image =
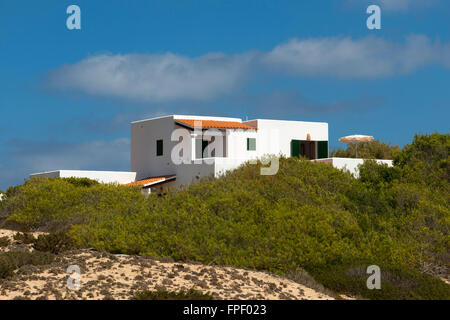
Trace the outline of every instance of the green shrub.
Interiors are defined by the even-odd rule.
[[[440,189],[448,194],[450,185],[450,134],[444,134],[434,133],[429,135],[415,135],[412,144],[405,145],[401,152],[397,153],[394,159],[394,164],[401,169],[405,180],[414,183],[425,184]]]
[[[48,229],[54,226],[60,229],[68,229],[73,224],[82,223],[84,216],[89,216],[96,212],[106,212],[118,210],[134,209],[133,202],[139,201],[145,198],[138,188],[133,188],[111,184],[101,184],[94,182],[87,182],[86,179],[76,178],[61,179],[33,178],[21,185],[8,188],[7,197],[1,209],[3,214],[8,216],[8,220],[24,225],[29,229],[37,228]],[[91,185],[86,188],[86,184]]]
[[[34,251],[28,252],[30,251],[12,251],[4,253],[4,254],[14,261],[15,264],[19,267],[26,265],[43,265],[51,263],[54,259],[54,255],[50,253],[46,252]]]
[[[73,247],[73,242],[71,238],[67,234],[63,232],[54,233],[40,235],[35,239],[33,241],[33,248],[38,251],[49,252],[55,254],[72,249]]]
[[[24,233],[18,232],[12,237],[18,242],[24,244],[32,244],[36,240],[34,236],[33,235],[29,233]]]
[[[151,195],[146,199],[137,188],[113,185],[95,184],[88,187],[74,184],[62,179],[31,179],[22,185],[8,189],[2,210],[8,215],[8,220],[24,224],[30,228],[45,228],[52,224],[63,231],[70,225],[69,234],[76,246],[90,247],[115,253],[139,254],[155,257],[170,257],[176,260],[235,266],[268,271],[286,275],[300,269],[305,270],[317,280],[319,275],[328,288],[346,288],[365,297],[384,298],[417,296],[423,298],[442,298],[439,291],[419,290],[407,295],[404,291],[380,290],[376,297],[355,285],[350,285],[346,277],[326,278],[324,274],[342,266],[354,266],[361,261],[390,267],[391,274],[401,276],[407,268],[422,272],[428,264],[444,270],[448,264],[450,248],[449,228],[450,222],[450,199],[447,144],[448,135],[433,135],[429,137],[417,136],[412,144],[395,153],[395,166],[391,168],[367,160],[360,168],[360,180],[327,164],[291,158],[280,158],[278,174],[271,176],[260,175],[260,165],[246,164],[218,179],[206,179],[179,192],[170,192],[163,196]],[[407,278],[425,288],[437,284],[432,278],[412,275]],[[47,240],[46,251],[59,246]],[[394,287],[403,283],[393,282]]]
[[[354,264],[338,265],[315,272],[315,278],[327,287],[339,292],[360,296],[371,299],[396,300],[438,299],[445,300],[450,299],[450,286],[445,283],[441,280],[407,267],[400,267],[380,266],[381,289],[368,289],[367,284],[367,280],[370,275],[366,273],[369,263],[356,263]]]
[[[139,292],[134,295],[133,300],[212,300],[215,298],[211,295],[202,293],[191,289],[187,291],[183,291],[175,292],[162,290],[152,291],[143,291]]]
[[[63,180],[68,182],[73,185],[77,187],[92,187],[90,186],[98,185],[99,183],[98,181],[87,178],[78,178],[70,177],[68,178],[60,178]]]
[[[11,242],[9,238],[5,236],[6,237],[0,237],[0,247],[7,247]]]
[[[6,254],[2,253],[0,253],[0,279],[6,278],[12,275],[14,271],[17,267],[12,260]]]
[[[360,142],[348,143],[345,149],[339,148],[330,152],[330,157],[355,158],[356,156],[356,145],[358,148],[358,158],[371,159],[393,159],[396,153],[400,150],[399,146],[391,143],[387,144],[378,140],[374,140],[369,142]]]
[[[316,291],[332,297],[339,298],[339,295],[331,290],[325,288],[323,284],[316,281],[310,274],[305,271],[301,269],[297,269],[290,272],[285,273],[284,276],[293,281],[303,285]]]
[[[54,255],[50,253],[35,251],[30,252],[26,251],[9,251],[11,252],[0,253],[0,279],[8,277],[13,275],[14,270],[26,265],[43,265],[50,264],[54,259]]]

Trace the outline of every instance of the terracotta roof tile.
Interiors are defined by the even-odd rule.
[[[143,187],[148,185],[157,183],[162,182],[166,180],[168,180],[176,176],[174,175],[167,175],[169,176],[151,177],[144,179],[139,180],[126,184],[126,186],[139,186]]]
[[[201,127],[206,129],[210,128],[231,129],[247,129],[256,130],[257,128],[242,123],[237,121],[220,121],[214,120],[182,119],[175,119],[176,122],[186,125],[194,129],[194,125],[196,121],[201,122]]]

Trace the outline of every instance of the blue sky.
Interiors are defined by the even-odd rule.
[[[324,121],[329,123],[331,148],[342,146],[336,139],[347,134],[370,134],[381,140],[402,145],[411,141],[414,133],[449,132],[450,98],[450,2],[442,0],[426,1],[419,0],[241,1],[190,1],[112,0],[80,1],[44,0],[40,1],[2,0],[0,4],[0,190],[22,182],[32,172],[57,169],[129,170],[129,121],[171,113],[297,120]],[[380,5],[382,12],[382,30],[369,30],[366,26],[368,4]],[[74,3],[81,8],[81,30],[68,30],[66,8]]]

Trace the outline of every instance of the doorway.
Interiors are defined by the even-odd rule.
[[[291,140],[291,156],[293,157],[297,157],[302,156],[307,158],[308,159],[313,160],[311,159],[316,159],[316,152],[315,141],[293,140]]]

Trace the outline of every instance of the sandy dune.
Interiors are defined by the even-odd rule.
[[[185,263],[167,262],[155,259],[136,256],[116,255],[88,250],[77,250],[58,255],[56,261],[49,265],[41,266],[25,266],[18,270],[12,278],[6,279],[0,279],[0,299],[15,299],[19,298],[36,299],[130,299],[137,291],[162,289],[170,291],[188,290],[192,288],[205,293],[208,292],[218,299],[333,299],[332,297],[285,278],[276,275],[231,267],[209,266],[193,263]],[[79,267],[81,272],[81,288],[77,290],[71,290],[66,286],[69,275],[66,271],[71,264]],[[0,229],[0,237],[7,236],[12,238],[13,232]]]

